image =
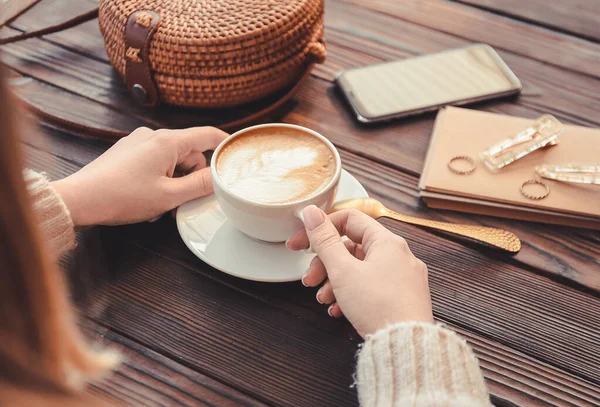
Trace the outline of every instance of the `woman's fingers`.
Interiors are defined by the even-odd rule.
[[[192,172],[182,177],[174,178],[165,181],[169,183],[172,196],[171,206],[176,207],[191,200],[211,194],[213,191],[211,169],[207,167],[197,171]]]
[[[315,256],[311,262],[301,281],[304,286],[309,287],[315,287],[323,283],[327,277],[327,273],[324,265],[317,255]],[[350,240],[345,240],[344,244],[348,251],[359,260],[364,260],[364,255],[361,245],[355,243]]]
[[[316,295],[316,297],[317,301],[321,304],[330,304],[334,302],[335,301],[335,297],[331,284],[329,280],[327,280],[323,286],[319,289]]]
[[[304,227],[297,232],[287,240],[285,244],[286,244],[287,248],[293,251],[298,251],[307,249],[309,246],[308,236]]]
[[[346,236],[354,242],[362,245],[362,257],[364,259],[371,249],[379,243],[386,241],[396,236],[377,221],[364,213],[354,209],[349,210],[345,210],[333,213],[329,216],[333,224],[340,233]]]
[[[334,302],[334,303],[330,305],[327,311],[328,313],[331,317],[338,318],[343,316],[343,313],[337,302]]]
[[[377,221],[357,210],[342,210],[329,215],[328,218],[338,232],[339,235],[346,236],[355,243],[362,244],[363,252],[361,257],[364,259],[365,255],[372,244],[378,241],[380,237],[390,238],[394,235]],[[292,250],[302,250],[309,247],[309,232],[305,229],[298,232],[287,241],[287,247]],[[322,239],[326,241],[328,236],[322,236],[324,233],[313,232],[313,239]],[[310,246],[317,252],[315,245]]]
[[[365,256],[361,244],[358,244],[349,239],[348,239],[343,242],[348,250],[353,256],[359,260],[364,260]]]
[[[177,143],[177,148],[178,156],[182,157],[186,156],[192,152],[203,152],[209,150],[214,150],[223,141],[228,137],[228,134],[214,127],[196,127],[192,128],[177,130],[168,130],[168,136],[173,142]]]
[[[304,286],[309,287],[315,287],[323,283],[326,278],[326,270],[324,265],[320,259],[316,255],[311,262],[303,277],[301,281]]]
[[[334,271],[335,265],[340,266],[354,259],[348,252],[338,231],[324,212],[314,205],[310,205],[303,210],[303,219],[306,231],[311,248],[315,251],[330,273]]]
[[[177,165],[176,169],[178,172],[185,173],[189,173],[206,167],[207,165],[206,158],[202,151],[200,152],[195,151],[183,158],[183,160]]]

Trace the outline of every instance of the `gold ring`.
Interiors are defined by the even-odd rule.
[[[544,198],[548,196],[550,192],[550,188],[547,184],[540,180],[536,179],[532,179],[525,182],[521,185],[520,190],[521,194],[527,198],[533,200],[539,200]],[[530,194],[525,191],[525,187],[528,185],[535,185],[535,184],[543,186],[545,188],[545,192],[541,195],[534,195]]]
[[[476,169],[477,165],[474,159],[468,156],[464,155],[459,155],[461,156],[456,156],[450,159],[448,163],[449,170],[457,174],[462,175],[467,175],[471,173]],[[461,170],[453,166],[454,161],[464,161],[470,164],[472,167],[465,170]]]

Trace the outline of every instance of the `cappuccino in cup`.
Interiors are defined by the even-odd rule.
[[[249,131],[227,143],[219,153],[216,164],[218,176],[227,188],[233,193],[247,200],[263,204],[282,204],[295,202],[310,197],[324,188],[334,177],[336,170],[336,162],[332,150],[320,139],[311,134],[294,128],[284,127],[274,127],[272,128],[261,128]]]
[[[281,242],[286,240],[303,226],[301,219],[302,210],[309,205],[315,205],[326,211],[330,209],[334,201],[341,173],[341,164],[339,154],[333,145],[322,135],[304,127],[285,124],[266,124],[248,128],[233,134],[216,149],[212,157],[211,168],[216,198],[224,213],[234,226],[244,233],[254,238],[269,242]]]

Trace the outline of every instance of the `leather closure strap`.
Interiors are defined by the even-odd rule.
[[[128,19],[125,31],[125,56],[126,62],[125,81],[130,92],[134,100],[139,104],[145,106],[157,106],[160,100],[159,94],[155,83],[152,76],[149,54],[150,45],[152,37],[158,26],[161,17],[155,12],[147,10],[141,10],[132,13]]]

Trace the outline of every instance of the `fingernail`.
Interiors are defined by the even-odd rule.
[[[304,232],[304,228],[301,229],[296,232],[296,233],[286,240],[285,245],[288,249],[290,249],[289,244],[289,242],[295,239],[299,234]]]
[[[307,230],[311,231],[321,225],[325,220],[325,215],[323,211],[322,211],[314,205],[311,205],[304,209],[303,213],[304,219],[304,223],[307,229]]]
[[[330,317],[333,317],[332,313],[333,305],[331,305],[330,307],[329,305],[327,312]]]
[[[309,287],[305,282],[304,280],[307,276],[309,272],[309,269],[307,269],[304,273],[301,279],[301,283],[306,287]]]
[[[322,289],[320,289],[317,291],[316,298],[316,299],[319,304],[323,304],[323,303],[319,298],[320,295],[322,291]]]

